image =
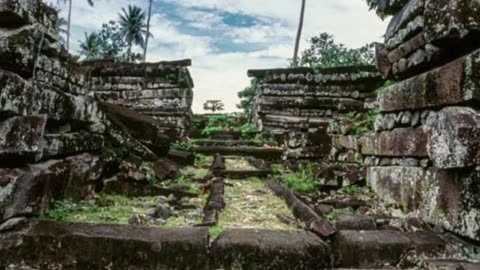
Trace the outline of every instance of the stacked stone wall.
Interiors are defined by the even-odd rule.
[[[344,67],[315,70],[308,68],[261,70],[249,70],[249,76],[256,77],[259,81],[254,104],[254,113],[257,124],[263,133],[279,135],[283,136],[288,150],[286,156],[294,158],[326,158],[330,153],[332,146],[332,139],[330,135],[329,127],[333,120],[349,113],[356,112],[360,113],[366,111],[365,102],[376,95],[372,92],[382,84],[382,79],[375,67]]]
[[[371,186],[386,203],[397,205],[406,212],[471,239],[480,240],[480,111],[480,46],[466,55],[452,59],[457,53],[446,53],[450,50],[449,41],[454,40],[459,51],[470,50],[473,45],[468,38],[474,37],[480,41],[480,35],[477,31],[480,20],[477,1],[452,0],[448,1],[424,1],[410,0],[403,3],[396,11],[386,35],[386,47],[390,48],[394,41],[401,48],[410,46],[407,39],[392,39],[390,32],[393,24],[397,26],[396,33],[410,33],[415,25],[417,38],[425,41],[423,47],[418,47],[417,52],[423,52],[425,47],[435,46],[435,54],[430,58],[422,58],[421,65],[407,65],[407,68],[396,73],[394,66],[393,73],[405,78],[380,92],[378,99],[380,114],[375,123],[375,132],[361,138],[360,145],[361,153],[367,157],[365,162],[368,166],[367,180]],[[405,16],[411,13],[415,15],[422,24],[405,23]],[[452,60],[438,67],[435,59]],[[427,72],[418,74],[422,69]],[[381,53],[378,58],[382,61]]]
[[[85,62],[82,65],[83,72],[87,73],[87,80],[88,88],[93,91],[96,97],[101,100],[128,108],[157,119],[164,127],[174,129],[177,136],[183,136],[188,129],[190,124],[192,114],[191,107],[193,99],[193,82],[188,69],[191,64],[191,60],[185,60],[165,62],[136,64],[116,63],[109,61],[101,60]]]
[[[14,0],[0,0],[0,229],[3,222],[16,222],[32,217],[37,217],[49,209],[55,199],[82,199],[87,198],[102,185],[103,178],[108,175],[107,168],[115,168],[116,154],[111,152],[114,147],[125,149],[131,155],[147,161],[156,161],[161,154],[168,150],[170,140],[159,123],[149,117],[111,104],[98,102],[92,97],[87,72],[66,54],[61,52],[57,32],[57,12],[44,4],[41,0],[18,1]]]

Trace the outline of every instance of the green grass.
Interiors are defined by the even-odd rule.
[[[129,224],[129,220],[133,213],[145,214],[148,209],[156,204],[157,197],[138,197],[130,198],[118,195],[99,195],[95,200],[87,201],[75,202],[68,200],[55,201],[53,209],[44,214],[40,219],[48,220],[102,224]],[[182,210],[175,216],[170,217],[165,224],[161,224],[149,223],[148,226],[154,227],[171,228],[190,227],[201,222],[201,218],[190,220],[185,217],[185,213],[192,210]],[[207,198],[206,195],[192,199],[192,203],[200,207],[204,206]]]

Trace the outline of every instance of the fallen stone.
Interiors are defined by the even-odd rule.
[[[288,207],[292,210],[293,214],[299,221],[303,223],[306,229],[309,230],[322,237],[328,237],[334,234],[336,231],[334,224],[317,214],[311,207],[304,203],[290,190],[285,187],[281,184],[277,182],[273,181],[269,181],[265,184],[274,192],[275,195],[284,199]]]
[[[155,174],[159,181],[163,181],[168,179],[172,179],[180,176],[180,171],[178,165],[174,162],[166,158],[161,158],[155,162],[154,167]]]
[[[208,269],[208,230],[204,228],[170,229],[151,228],[138,226],[108,225],[101,225],[39,221],[34,223],[27,229],[16,236],[19,244],[13,247],[0,246],[0,267],[21,261],[36,265],[60,265],[64,268],[81,269],[104,269],[110,267],[114,269]]]
[[[354,215],[339,215],[335,217],[336,224],[335,222],[335,224],[338,230],[376,230],[377,228],[376,223],[374,219],[368,216]]]
[[[225,163],[225,159],[222,155],[218,154],[216,154],[213,161],[211,166],[210,167],[211,170],[215,172],[216,171],[220,171],[225,170],[226,167]]]
[[[186,151],[170,150],[168,154],[167,158],[175,162],[180,165],[185,166],[193,166],[195,163],[195,154],[192,152]]]
[[[428,266],[434,268],[432,269],[451,270],[475,270],[480,269],[480,263],[476,263],[472,262],[457,260],[427,260],[426,262]]]
[[[204,208],[204,215],[201,226],[212,226],[217,224],[219,212],[225,208],[226,204],[224,198],[225,184],[224,179],[220,178],[215,178],[211,180],[210,188],[210,192],[208,197],[207,202]]]
[[[4,220],[18,216],[38,216],[49,210],[53,201],[59,199],[81,199],[94,191],[97,179],[100,177],[102,170],[101,164],[98,158],[89,154],[82,154],[61,160],[53,160],[33,165],[21,170],[17,170],[11,179],[10,183],[7,187],[2,189],[6,194],[2,201],[0,197],[0,214],[4,213],[0,220]]]
[[[303,231],[277,231],[246,229],[229,229],[225,231],[213,242],[212,247],[213,267],[220,269],[289,269],[293,270],[298,269],[315,269],[330,268],[333,262],[330,253],[330,249],[328,245],[315,235],[311,233]]]

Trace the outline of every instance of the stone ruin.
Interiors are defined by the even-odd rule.
[[[480,2],[467,0],[413,0],[409,1],[379,1],[381,10],[393,15],[385,36],[385,45],[379,45],[377,58],[384,77],[402,78],[397,83],[381,91],[378,98],[380,114],[375,123],[375,133],[362,138],[360,144],[362,154],[369,157],[365,160],[368,167],[368,183],[386,203],[398,205],[405,211],[470,239],[480,240],[480,121],[480,31]]]
[[[138,112],[152,117],[160,122],[163,127],[173,130],[177,137],[184,136],[189,127],[192,114],[191,108],[193,99],[193,81],[190,75],[188,68],[191,64],[191,60],[187,60],[153,63],[130,64],[124,63],[117,63],[107,60],[99,60],[95,61],[86,61],[82,63],[82,68],[86,75],[86,80],[88,89],[94,92],[97,99],[129,108]]]
[[[284,138],[287,150],[286,155],[291,158],[323,158],[329,155],[332,147],[332,140],[329,127],[334,120],[350,112],[365,112],[367,101],[375,97],[373,91],[381,85],[383,80],[375,67],[364,66],[366,67],[346,67],[321,69],[317,71],[308,68],[258,70],[249,70],[248,75],[256,78],[259,82],[255,98],[254,113],[256,122],[261,132],[279,136]]]
[[[172,126],[179,130],[188,125],[191,99],[191,79],[186,68],[190,61],[135,65],[104,63],[100,66],[90,63],[81,65],[59,48],[57,26],[57,12],[38,0],[27,1],[1,0],[0,6],[0,232],[31,217],[37,217],[49,209],[54,199],[84,199],[103,188],[103,179],[111,176],[112,170],[118,170],[118,161],[112,153],[114,148],[120,148],[142,160],[155,162],[162,156],[166,155],[173,137],[170,131]],[[117,95],[125,99],[104,102],[93,97],[91,93]],[[165,110],[165,114],[148,107],[157,103],[157,99],[146,99],[148,95],[161,98],[161,103],[171,97],[169,105],[152,107]],[[134,100],[136,95],[146,98],[138,102],[146,107],[130,105],[126,100]],[[176,110],[184,105],[182,118],[175,125]],[[139,86],[146,82],[147,91],[113,91],[121,89],[139,90]],[[159,121],[147,115],[139,114],[128,107],[153,115],[164,121]],[[108,89],[112,91],[96,92]],[[127,84],[130,80],[135,83]]]
[[[480,89],[480,5],[478,1],[462,0],[379,0],[379,9],[384,13],[393,16],[385,35],[385,44],[377,44],[377,60],[382,79],[374,68],[338,68],[315,71],[303,68],[290,69],[252,70],[247,74],[260,80],[255,99],[254,113],[259,127],[265,133],[286,135],[287,156],[298,158],[315,158],[330,165],[321,167],[321,174],[329,179],[339,178],[345,183],[329,180],[323,186],[341,187],[364,179],[387,205],[397,205],[407,213],[470,239],[480,240],[480,142],[478,138],[480,131]],[[344,120],[347,113],[366,111],[368,107],[379,111],[371,133],[360,135],[350,133],[351,125]],[[385,88],[379,88],[386,79],[399,81]],[[378,88],[379,93],[376,102],[370,102],[377,94],[372,92]]]

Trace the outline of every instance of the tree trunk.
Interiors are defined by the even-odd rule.
[[[132,49],[132,41],[130,41],[128,42],[127,55],[127,62],[131,62],[132,56],[131,57],[132,51],[131,53]]]
[[[150,34],[150,23],[151,19],[152,5],[153,0],[149,0],[149,8],[147,22],[147,29],[145,43],[144,53],[143,58],[144,56],[144,62],[146,62],[148,46]]]
[[[68,13],[67,30],[67,35],[66,48],[69,53],[70,46],[70,42],[71,28],[71,24],[72,6],[72,0],[69,0],[69,9]]]
[[[298,65],[298,55],[301,38],[302,34],[304,19],[305,12],[306,0],[302,0],[302,5],[301,9],[299,25],[296,39],[294,52],[293,61],[293,67],[297,67]]]

